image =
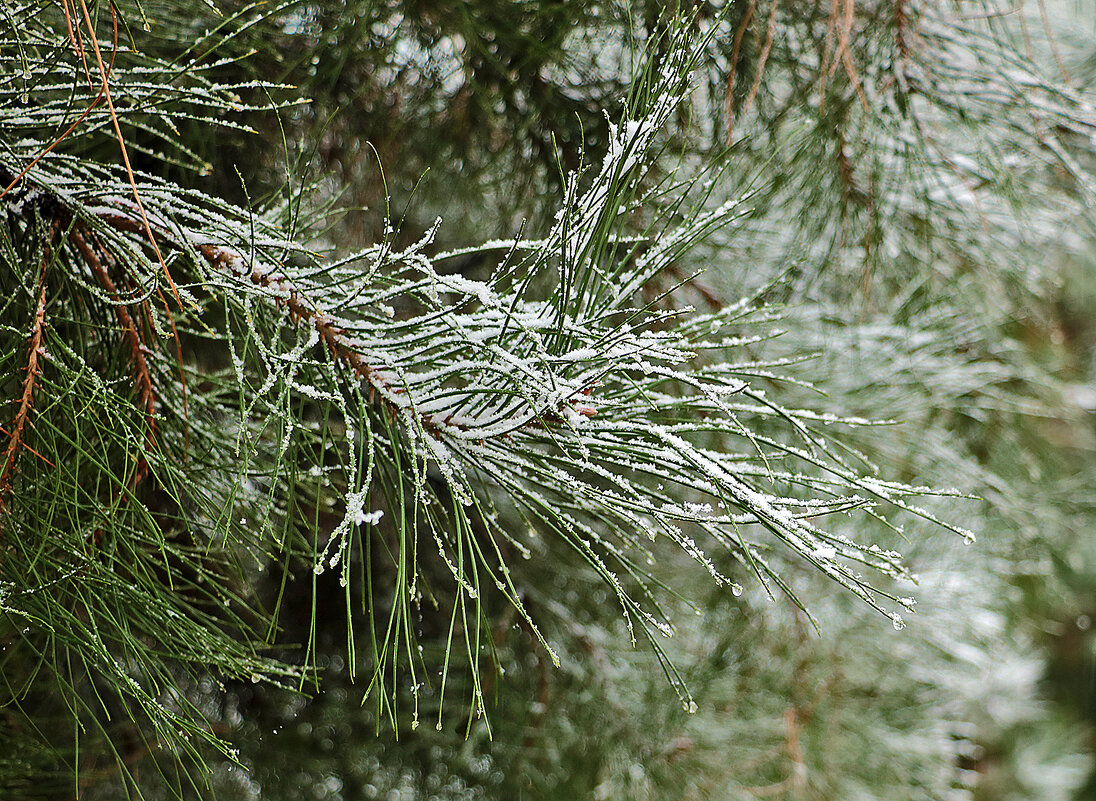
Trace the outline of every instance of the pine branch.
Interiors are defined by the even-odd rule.
[[[717,41],[674,40],[646,60],[623,113],[607,115],[604,159],[561,173],[562,194],[540,199],[546,224],[536,237],[435,252],[436,226],[403,251],[388,219],[380,242],[357,252],[325,252],[299,228],[301,198],[243,207],[99,158],[132,127],[153,172],[168,160],[201,166],[178,121],[232,125],[237,84],[215,84],[192,63],[125,51],[115,72],[98,59],[104,99],[108,75],[118,103],[106,114],[95,97],[67,138],[42,149],[76,112],[65,90],[81,72],[95,91],[79,25],[66,46],[42,45],[42,75],[0,155],[7,243],[26,239],[25,222],[38,214],[70,231],[52,253],[61,266],[33,290],[69,328],[50,349],[56,365],[45,377],[34,355],[46,325],[36,317],[20,406],[0,477],[0,504],[15,492],[28,514],[11,517],[12,551],[0,568],[14,573],[34,627],[32,647],[72,654],[83,665],[64,687],[82,720],[110,715],[115,698],[144,712],[164,744],[186,732],[214,740],[201,710],[212,694],[181,686],[180,674],[304,684],[299,665],[328,646],[325,570],[335,570],[345,597],[349,672],[362,659],[380,719],[402,726],[404,702],[442,705],[466,691],[469,729],[499,686],[480,666],[503,642],[486,632],[497,609],[556,661],[562,652],[542,621],[572,612],[544,576],[561,564],[601,581],[621,608],[630,642],[647,639],[687,709],[696,709],[662,636],[673,631],[676,582],[677,559],[695,561],[729,604],[752,585],[806,607],[800,563],[888,615],[914,602],[898,592],[913,576],[887,541],[908,537],[891,512],[969,534],[947,511],[910,500],[965,494],[875,477],[875,461],[906,467],[907,454],[878,459],[888,437],[870,424],[882,389],[870,388],[852,337],[820,340],[832,318],[811,318],[811,285],[863,244],[863,270],[899,252],[879,282],[898,281],[968,258],[985,235],[963,209],[939,217],[947,243],[928,242],[921,201],[946,177],[953,200],[969,185],[948,140],[924,139],[925,165],[908,156],[910,127],[880,125],[865,102],[940,89],[923,67],[925,37],[938,36],[908,2],[877,10],[893,24],[876,32],[857,18],[877,11],[849,0],[822,17],[774,2],[747,12],[768,23],[750,71],[746,21],[732,26],[725,126],[710,126],[715,138],[756,120],[764,147],[745,139],[723,167],[681,180],[670,165],[695,166],[694,153],[679,158],[688,75]],[[911,361],[889,417],[905,417],[918,392],[979,392],[977,414],[1002,403],[1011,373],[957,362],[955,354],[922,354],[910,342],[928,331],[884,319],[898,331],[870,341]],[[33,420],[61,469],[15,487],[14,464],[45,392],[52,411]],[[804,360],[818,350],[843,364],[832,401],[815,395]],[[180,295],[176,365],[152,342],[177,320],[149,301],[176,280]],[[1041,88],[1030,100],[1073,134],[1088,131],[1088,118]],[[713,313],[681,308],[674,289],[706,259],[723,267],[692,288]],[[808,764],[811,716],[803,713],[785,727],[796,764]],[[792,297],[787,336],[773,344],[774,296]],[[882,83],[866,55],[877,46],[902,58]],[[294,636],[306,654],[260,659],[259,649]],[[455,262],[458,257],[496,268],[479,281]],[[176,369],[195,385],[192,441],[185,392]],[[909,549],[939,545],[921,528],[910,528]],[[916,164],[908,184],[894,180],[887,167]],[[733,71],[753,77],[738,87],[742,105],[733,109]],[[43,557],[36,521],[53,521]],[[918,102],[909,119],[939,123]],[[847,294],[889,289],[847,282]],[[685,259],[710,236],[706,258]],[[788,284],[769,281],[793,261]],[[722,105],[719,91],[691,106]],[[429,625],[444,630],[418,650]],[[812,123],[788,135],[785,120]],[[850,310],[834,300],[832,319]],[[440,687],[426,684],[440,664]]]

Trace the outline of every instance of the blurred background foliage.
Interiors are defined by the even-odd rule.
[[[550,540],[514,569],[530,608],[563,661],[557,670],[521,621],[498,604],[491,633],[500,670],[487,670],[488,720],[450,713],[439,731],[425,708],[422,726],[391,731],[348,678],[340,588],[330,573],[319,578],[316,642],[323,684],[304,695],[260,685],[196,683],[185,691],[239,751],[240,766],[213,758],[211,787],[219,799],[893,799],[1096,799],[1096,259],[1091,168],[1096,162],[1096,9],[1085,3],[955,3],[906,0],[737,0],[695,4],[695,26],[715,30],[692,100],[667,135],[666,165],[725,159],[711,203],[751,191],[750,213],[703,245],[701,258],[664,277],[666,290],[704,264],[706,272],[674,296],[701,307],[732,300],[782,279],[770,292],[785,308],[784,333],[765,353],[818,352],[806,371],[824,394],[782,385],[836,411],[897,422],[861,431],[855,445],[903,481],[958,487],[982,500],[937,502],[932,511],[980,534],[969,547],[927,525],[910,527],[904,547],[919,578],[917,612],[902,632],[806,570],[787,577],[819,623],[817,632],[795,605],[753,587],[740,598],[713,591],[699,611],[681,603],[668,649],[695,693],[696,712],[683,711],[652,654],[632,648],[602,583],[572,552]],[[440,215],[439,247],[545,230],[566,168],[600,160],[643,44],[667,9],[666,3],[529,0],[293,2],[273,10],[220,0],[214,9],[146,0],[128,32],[135,47],[171,59],[183,44],[235,59],[216,68],[219,79],[281,83],[276,111],[246,119],[256,134],[179,123],[182,138],[207,167],[199,173],[144,154],[138,167],[243,203],[280,198],[308,217],[339,206],[320,238],[346,247],[369,246],[394,219],[411,242]],[[0,726],[0,797],[61,798],[73,787],[64,765],[31,745],[33,727],[64,713],[42,697]],[[149,798],[205,796],[170,774],[170,763],[136,744],[125,754],[137,788]],[[310,639],[311,585],[287,587],[281,621],[288,643]],[[107,764],[85,756],[78,783],[86,799],[117,799],[124,784]],[[681,552],[659,553],[659,577],[678,588],[702,582]],[[444,647],[445,631],[426,619],[418,633],[425,649]],[[470,256],[459,268],[470,276],[489,267]]]

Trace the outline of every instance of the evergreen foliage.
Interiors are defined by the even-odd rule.
[[[1063,688],[1091,661],[1091,526],[1093,326],[1091,271],[1093,112],[1083,56],[1096,46],[1053,36],[1050,20],[899,0],[806,7],[754,0],[670,10],[654,3],[434,2],[253,5],[14,0],[0,14],[0,382],[6,399],[0,468],[0,795],[6,798],[616,798],[1071,798],[1090,776],[1090,721],[1039,688],[1044,673]]]

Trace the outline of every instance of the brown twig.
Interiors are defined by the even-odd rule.
[[[747,28],[755,12],[757,0],[750,0],[750,4],[744,17],[735,34],[727,80],[726,97],[727,145],[733,145],[734,100],[733,95],[741,45]]]
[[[844,67],[845,73],[856,92],[862,106],[866,111],[870,107],[863,89],[862,83],[853,59],[851,46],[854,23],[856,0],[833,0],[826,36],[826,48],[819,76],[820,106],[820,113],[825,110],[826,91],[829,81],[840,67]],[[839,30],[837,46],[830,60],[833,30]],[[843,7],[839,6],[839,2],[843,3]]]
[[[136,183],[135,177],[109,86],[109,73],[105,66],[97,38],[94,31],[94,24],[85,0],[78,0],[87,28],[88,35],[96,60],[102,81],[102,89],[110,114],[113,127],[115,132],[134,199],[144,225],[144,231],[166,278],[177,303],[182,307],[182,302],[175,284],[161,252],[144,208]]]
[[[70,240],[88,265],[100,285],[116,303],[115,312],[123,333],[123,339],[127,347],[132,368],[134,387],[138,400],[138,406],[144,414],[146,422],[146,441],[151,448],[154,444],[157,428],[155,418],[157,400],[146,356],[148,349],[141,336],[140,331],[127,308],[120,303],[120,298],[114,283],[95,251],[88,243],[85,237],[86,229],[74,228],[69,235]],[[142,455],[138,460],[138,467],[130,485],[135,486],[148,474],[147,460]]]
[[[38,283],[38,299],[29,341],[27,366],[23,381],[19,408],[14,418],[8,438],[8,443],[3,459],[3,467],[0,473],[0,510],[2,510],[4,496],[11,491],[11,483],[19,453],[23,445],[23,433],[33,406],[33,396],[38,377],[42,371],[39,359],[42,353],[44,332],[46,324],[46,274],[49,257],[49,250],[47,245],[44,249]]]
[[[864,92],[861,81],[853,60],[851,46],[856,0],[845,0],[845,11],[841,36],[837,55],[831,69],[831,73],[836,70],[838,57],[845,70],[846,74],[855,90],[863,108],[868,111],[869,105]]]
[[[833,60],[829,66],[828,78],[832,78],[850,45],[855,7],[855,0],[842,0],[843,4],[841,11],[840,25],[837,46]]]
[[[56,469],[56,465],[51,461],[36,450],[24,442],[22,444],[22,448],[26,450],[52,468]],[[0,434],[10,437],[13,435],[4,427],[0,425]]]
[[[823,52],[819,74],[819,102],[820,114],[825,110],[826,92],[830,71],[830,63],[833,47],[833,38],[839,14],[839,0],[831,0],[831,8],[828,17]]]
[[[70,8],[70,0],[62,0],[62,8],[65,18],[68,37],[74,51],[80,58],[88,84],[90,92],[95,90],[94,83],[91,77],[85,50],[83,46],[81,29],[78,24],[74,29],[73,23],[72,12]]]
[[[755,77],[743,109],[748,112],[759,91],[765,67],[772,47],[775,31],[776,14],[779,6],[779,0],[774,0],[768,18],[766,39],[763,45],[759,58]]]
[[[895,36],[900,60],[905,61],[910,57],[910,46],[907,35],[907,31],[909,20],[906,10],[906,0],[896,0],[894,16],[895,20]]]

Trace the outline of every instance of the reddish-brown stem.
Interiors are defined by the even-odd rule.
[[[759,91],[764,72],[774,39],[776,15],[780,0],[773,0],[773,4],[768,18],[766,38],[757,65],[755,77],[745,104],[745,111],[749,110]]]
[[[729,66],[726,93],[726,110],[727,144],[733,145],[734,102],[733,95],[741,45],[744,35],[756,9],[757,0],[750,0],[750,4],[744,17],[736,31],[732,48],[731,61]]]
[[[74,29],[73,22],[73,11],[70,7],[71,0],[62,0],[62,7],[65,15],[66,25],[69,40],[74,50],[80,58],[88,84],[90,92],[95,90],[93,78],[91,78],[90,69],[88,65],[85,48],[83,46],[83,38],[81,28],[78,23]]]
[[[23,435],[33,404],[34,392],[38,377],[42,371],[40,359],[46,322],[46,273],[49,257],[48,245],[44,250],[38,284],[38,299],[29,341],[27,366],[22,385],[22,392],[18,410],[14,418],[8,438],[8,444],[3,457],[3,467],[0,473],[0,509],[2,511],[4,496],[11,491],[11,483],[19,453],[23,446]]]
[[[865,110],[869,107],[852,55],[851,43],[854,24],[856,0],[843,0],[844,4],[843,15],[840,25],[839,42],[832,62],[825,77],[826,81],[835,74],[839,65],[843,65],[847,76]]]
[[[819,73],[819,113],[824,113],[826,102],[826,91],[829,81],[831,57],[833,46],[833,39],[836,28],[839,11],[839,0],[832,0],[830,11],[827,20],[827,25],[825,37],[824,51],[821,61],[821,67]]]
[[[155,413],[156,409],[156,397],[150,372],[145,354],[147,350],[137,326],[127,308],[119,303],[119,295],[114,283],[99,257],[83,235],[87,232],[77,228],[70,233],[69,238],[91,270],[100,285],[116,303],[115,311],[129,354],[133,375],[134,388],[137,394],[138,406],[144,414],[146,422],[146,436],[149,447],[154,444],[156,431]],[[133,484],[139,483],[147,473],[148,468],[146,458],[140,457]]]
[[[52,468],[56,469],[56,465],[51,461],[36,450],[24,442],[22,444],[22,448],[28,451],[36,457],[47,464]],[[11,433],[4,427],[0,425],[0,433],[11,438]]]
[[[309,321],[317,331],[330,352],[348,364],[359,378],[369,380],[371,384],[379,380],[375,370],[356,352],[346,348],[340,337],[345,332],[330,320],[317,313],[285,278],[279,275],[252,269],[244,273],[253,283],[264,288],[276,287],[285,295],[283,300],[293,322]],[[246,264],[234,249],[212,245],[198,245],[198,251],[208,262],[227,272],[239,274],[231,265],[238,263]]]
[[[908,17],[906,13],[906,0],[896,0],[895,7],[895,20],[896,42],[899,55],[901,59],[907,59],[910,55],[910,49],[907,35]]]
[[[121,131],[120,124],[109,86],[109,73],[105,66],[97,38],[94,31],[94,24],[85,0],[78,0],[82,11],[89,38],[102,80],[102,88],[118,143],[135,202],[144,225],[144,231],[166,278],[177,303],[183,305],[176,286],[160,250],[140,197],[125,141]]]

